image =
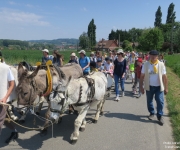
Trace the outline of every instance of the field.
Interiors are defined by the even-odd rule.
[[[173,133],[175,141],[175,142],[179,142],[180,140],[180,77],[180,55],[169,55],[164,58],[167,60],[166,66],[167,64],[168,68],[167,66],[168,84],[168,88],[169,92],[166,97],[166,98],[168,105],[169,114],[171,121],[173,129]]]
[[[180,78],[180,55],[167,55],[165,56],[166,64],[169,68],[170,67]]]
[[[41,61],[42,55],[42,51],[38,50],[10,50],[4,49],[6,50],[2,50],[3,56],[5,60],[6,63],[9,64],[13,65],[14,64],[18,64],[20,62],[25,61],[31,64],[31,65],[35,65],[37,63],[35,62]],[[61,51],[60,54],[62,54],[64,57],[64,63],[67,63],[69,61],[70,55],[73,52],[75,52],[78,57],[79,55],[76,50],[72,51],[74,50],[69,50],[67,51]],[[50,55],[52,55],[52,53],[54,52],[50,51]],[[86,54],[89,55],[89,52]]]

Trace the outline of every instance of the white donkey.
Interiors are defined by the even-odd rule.
[[[82,77],[78,79],[70,79],[70,81],[66,87],[59,87],[58,92],[52,93],[49,98],[50,98],[50,102],[51,104],[49,112],[49,119],[53,120],[57,123],[60,116],[60,113],[65,110],[66,106],[70,104],[73,105],[73,108],[78,111],[78,116],[75,121],[74,125],[75,125],[74,131],[71,136],[71,141],[73,145],[77,142],[79,134],[79,130],[84,131],[85,129],[86,122],[85,118],[88,110],[91,106],[97,105],[97,109],[94,120],[94,123],[97,123],[99,116],[102,111],[105,100],[106,91],[107,87],[107,79],[103,73],[99,72],[94,72],[86,78]],[[44,125],[45,129],[46,129],[47,124]],[[87,81],[89,78],[90,82],[88,83]]]

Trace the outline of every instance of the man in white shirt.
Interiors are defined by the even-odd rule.
[[[18,133],[16,129],[15,129],[13,124],[10,122],[6,120],[5,121],[6,115],[7,106],[6,105],[2,105],[3,103],[6,104],[9,99],[9,97],[13,90],[15,83],[13,75],[8,65],[1,63],[0,64],[0,84],[1,82],[0,91],[0,104],[1,102],[0,107],[0,132],[3,124],[4,122],[4,125],[12,130],[12,132],[10,136],[5,142],[8,143],[13,140],[17,139],[18,137]]]
[[[140,82],[140,89],[142,94],[144,94],[144,89],[145,88],[146,91],[147,103],[148,110],[150,114],[148,117],[149,120],[152,120],[155,114],[153,103],[153,98],[155,95],[155,99],[157,104],[157,118],[159,121],[160,125],[163,125],[164,123],[163,117],[164,98],[164,94],[167,94],[168,92],[167,81],[166,70],[164,65],[162,62],[158,61],[158,51],[154,50],[153,50],[149,52],[150,57],[150,61],[147,62],[143,65],[141,73]],[[143,80],[144,82],[144,88],[143,87]]]

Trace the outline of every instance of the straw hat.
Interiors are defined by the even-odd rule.
[[[70,55],[75,57],[76,55],[77,54],[73,53]]]

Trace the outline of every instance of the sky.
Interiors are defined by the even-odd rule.
[[[154,27],[155,13],[160,5],[161,6],[162,16],[162,23],[166,23],[167,12],[169,4],[173,2],[175,5],[176,17],[176,21],[180,21],[180,10],[178,6],[180,7],[180,0],[172,0],[174,1],[166,0],[14,0],[10,1],[6,0],[1,0],[0,11],[0,39],[32,40],[38,40],[42,39],[49,40],[61,38],[78,38],[83,32],[87,32],[88,25],[91,20],[94,19],[96,27],[96,40],[98,41],[103,38],[108,40],[108,36],[112,29],[117,30],[117,29],[128,30],[134,27],[143,29],[144,28]]]

